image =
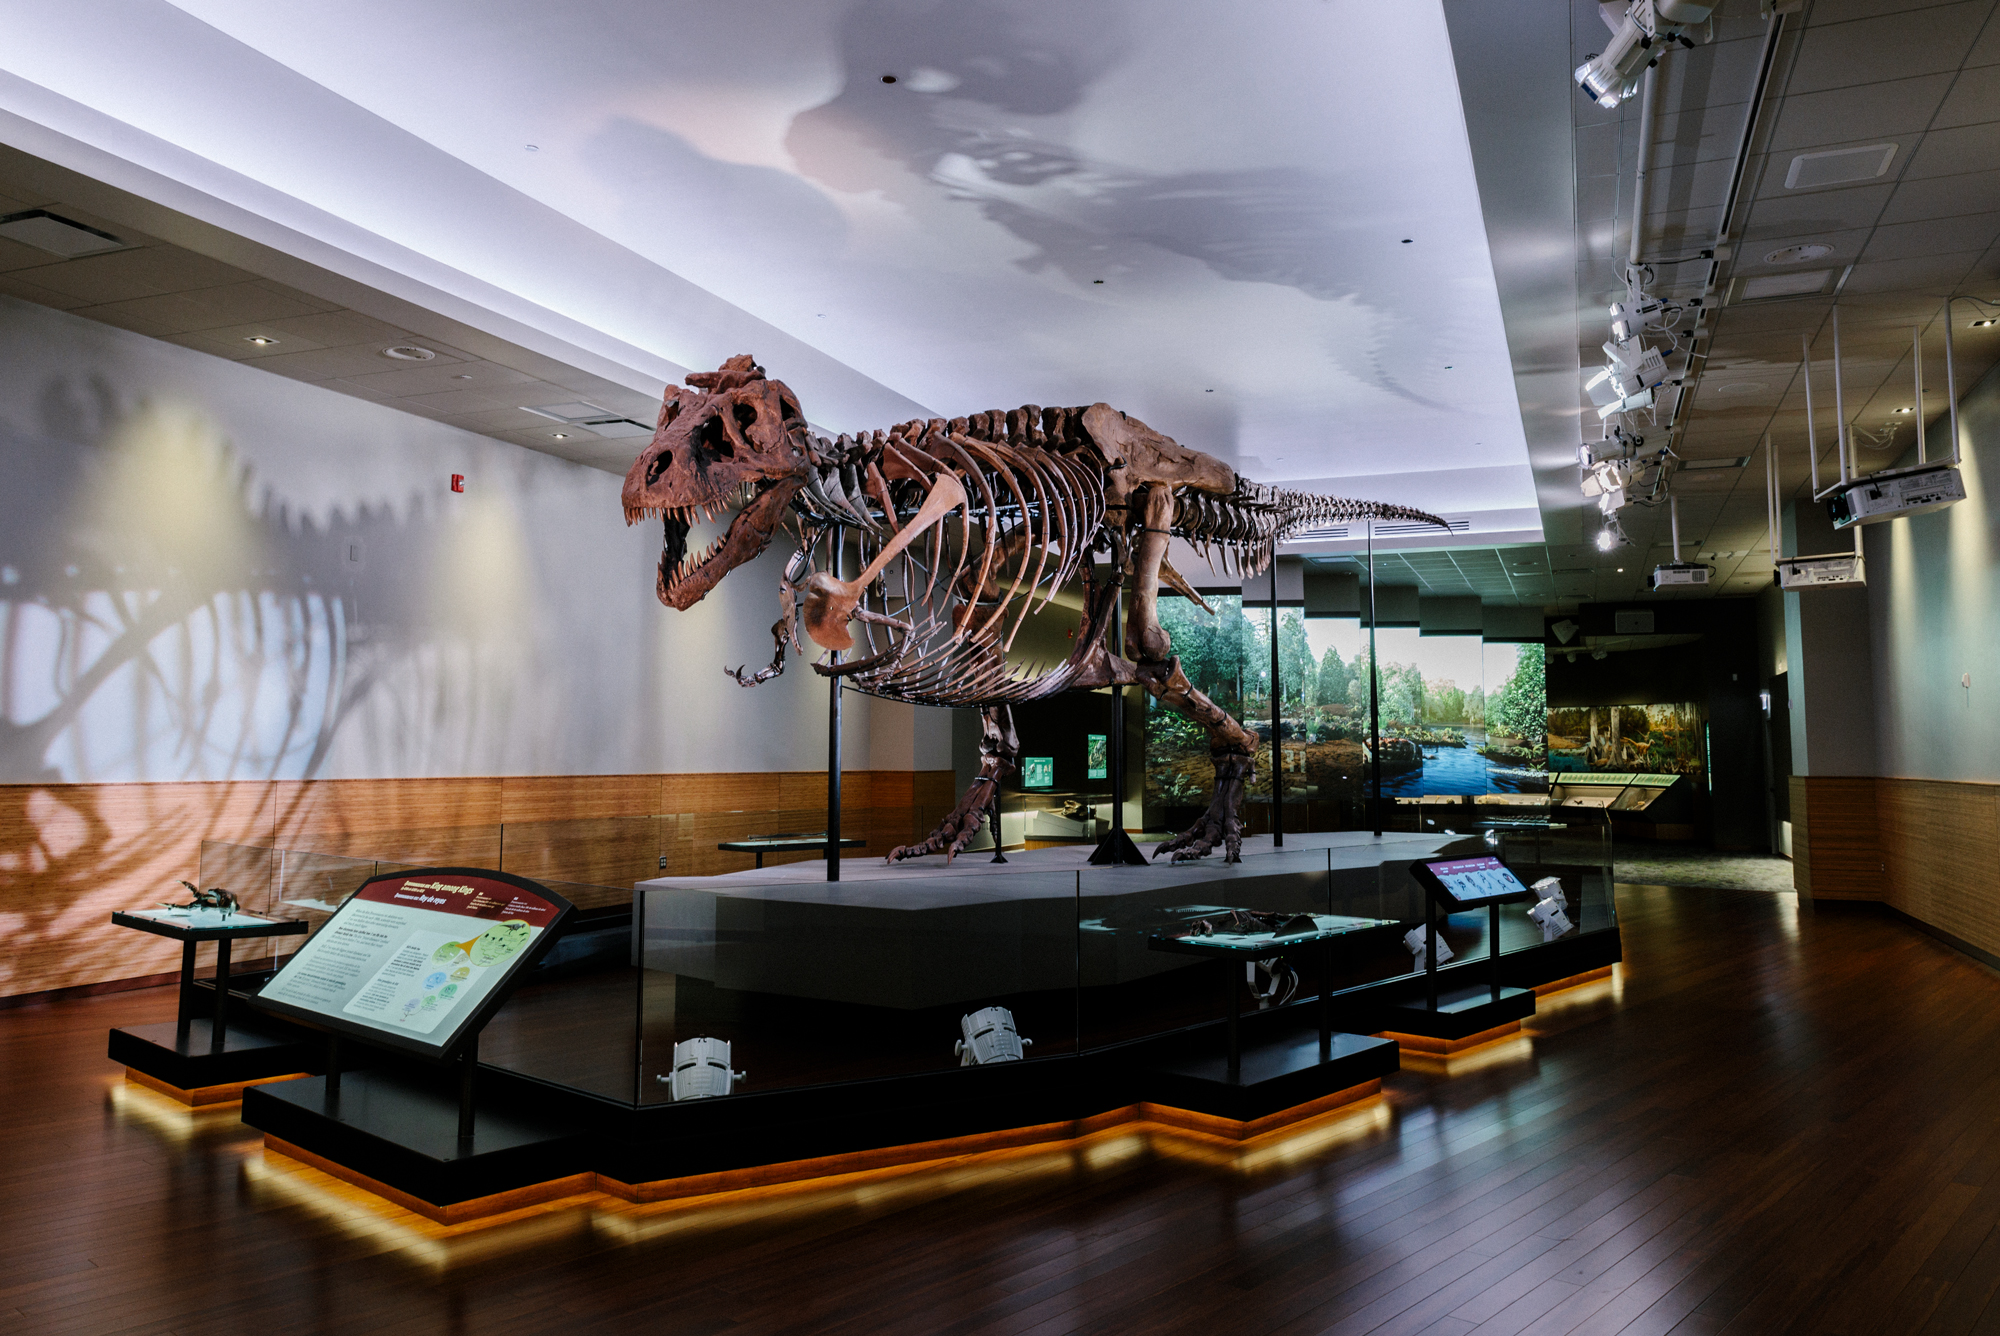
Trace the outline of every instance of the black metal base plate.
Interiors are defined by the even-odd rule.
[[[1251,1121],[1393,1073],[1399,1068],[1399,1053],[1393,1041],[1344,1033],[1333,1034],[1330,1056],[1323,1058],[1318,1034],[1308,1032],[1243,1047],[1240,1071],[1233,1080],[1228,1072],[1226,1054],[1214,1046],[1214,1036],[1204,1036],[1203,1053],[1163,1065],[1146,1076],[1143,1083],[1149,1099],[1178,1108],[1244,1122]]]
[[[1429,1009],[1425,995],[1406,996],[1378,1009],[1375,1019],[1379,1029],[1445,1040],[1461,1039],[1535,1014],[1536,1000],[1532,990],[1503,986],[1496,1000],[1490,985],[1483,984],[1440,991],[1437,1010]]]
[[[324,1076],[246,1090],[242,1118],[250,1126],[433,1205],[446,1206],[576,1174],[591,1168],[584,1136],[496,1099],[476,1099],[475,1136],[466,1144],[457,1140],[458,1112],[455,1074],[372,1069],[342,1073],[337,1105],[328,1106]]]
[[[184,1031],[175,1021],[111,1029],[107,1054],[112,1061],[184,1090],[231,1084],[304,1071],[316,1065],[317,1053],[306,1043],[250,1023],[232,1023],[226,1028],[221,1048],[214,1047],[209,1019],[191,1019]]]

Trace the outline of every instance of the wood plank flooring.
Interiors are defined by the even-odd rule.
[[[1544,1010],[1532,1058],[1449,1078],[1402,1073],[1387,1083],[1389,1115],[1374,1133],[1253,1178],[1161,1157],[1008,1176],[947,1196],[892,1192],[826,1209],[778,1209],[627,1246],[572,1242],[438,1274],[256,1191],[242,1169],[258,1142],[235,1124],[185,1137],[114,1108],[104,1028],[169,1015],[171,990],[96,997],[0,1014],[1,1333],[564,1333],[1002,1333],[1491,1334],[2000,1332],[2000,976],[1902,924],[1856,906],[1798,910],[1792,896],[1624,886],[1622,994]]]

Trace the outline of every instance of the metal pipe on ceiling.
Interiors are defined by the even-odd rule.
[[[1951,462],[1955,467],[1960,461],[1957,398],[1955,388],[1955,377],[1953,349],[1952,308],[1956,297],[1948,297],[1944,304],[1945,363],[1951,444]]]
[[[1658,76],[1657,63],[1648,66],[1643,77],[1638,130],[1639,140],[1637,154],[1628,253],[1628,265],[1635,267],[1641,263],[1642,241],[1646,207],[1648,176],[1653,155],[1653,144],[1656,131],[1656,91]]]
[[[1918,460],[1920,466],[1927,463],[1926,436],[1924,416],[1924,387],[1921,339],[1923,327],[1918,324],[1913,331],[1913,364],[1915,395],[1914,413],[1916,417]]]

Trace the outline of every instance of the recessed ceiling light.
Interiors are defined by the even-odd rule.
[[[1101,279],[1093,280],[1093,284],[1100,285],[1104,284],[1105,280]]]
[[[1910,414],[1914,411],[1912,407],[1906,406],[1893,410],[1897,414]]]
[[[569,437],[567,433],[552,433],[552,438],[559,440],[568,439]]]
[[[271,337],[259,335],[260,336],[248,336],[243,340],[259,346],[267,346],[276,344],[280,341]]]
[[[454,376],[455,379],[464,380],[471,380],[474,378],[469,374],[460,373]]]
[[[382,349],[382,355],[393,360],[424,361],[432,360],[437,356],[434,351],[415,345],[396,345]]]
[[[1822,243],[1804,243],[1780,248],[1767,253],[1763,258],[1765,263],[1774,264],[1785,264],[1800,263],[1823,258],[1833,252],[1833,247]]]
[[[538,145],[532,144],[525,144],[525,151],[534,152],[539,152]]]
[[[885,84],[895,84],[897,81],[897,76],[890,74],[886,74],[881,77],[881,82]]]
[[[1993,326],[2000,321],[1995,318],[1986,318],[1972,321],[1970,327],[1977,328]]]

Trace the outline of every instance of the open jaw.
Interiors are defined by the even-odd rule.
[[[662,603],[682,611],[694,605],[733,568],[757,557],[769,543],[781,523],[789,501],[800,485],[794,479],[776,478],[744,483],[732,493],[700,504],[681,507],[643,506],[628,509],[627,523],[658,517],[664,528],[656,591]],[[709,520],[735,510],[724,531],[705,549],[695,554],[688,551],[688,537],[696,520]]]

